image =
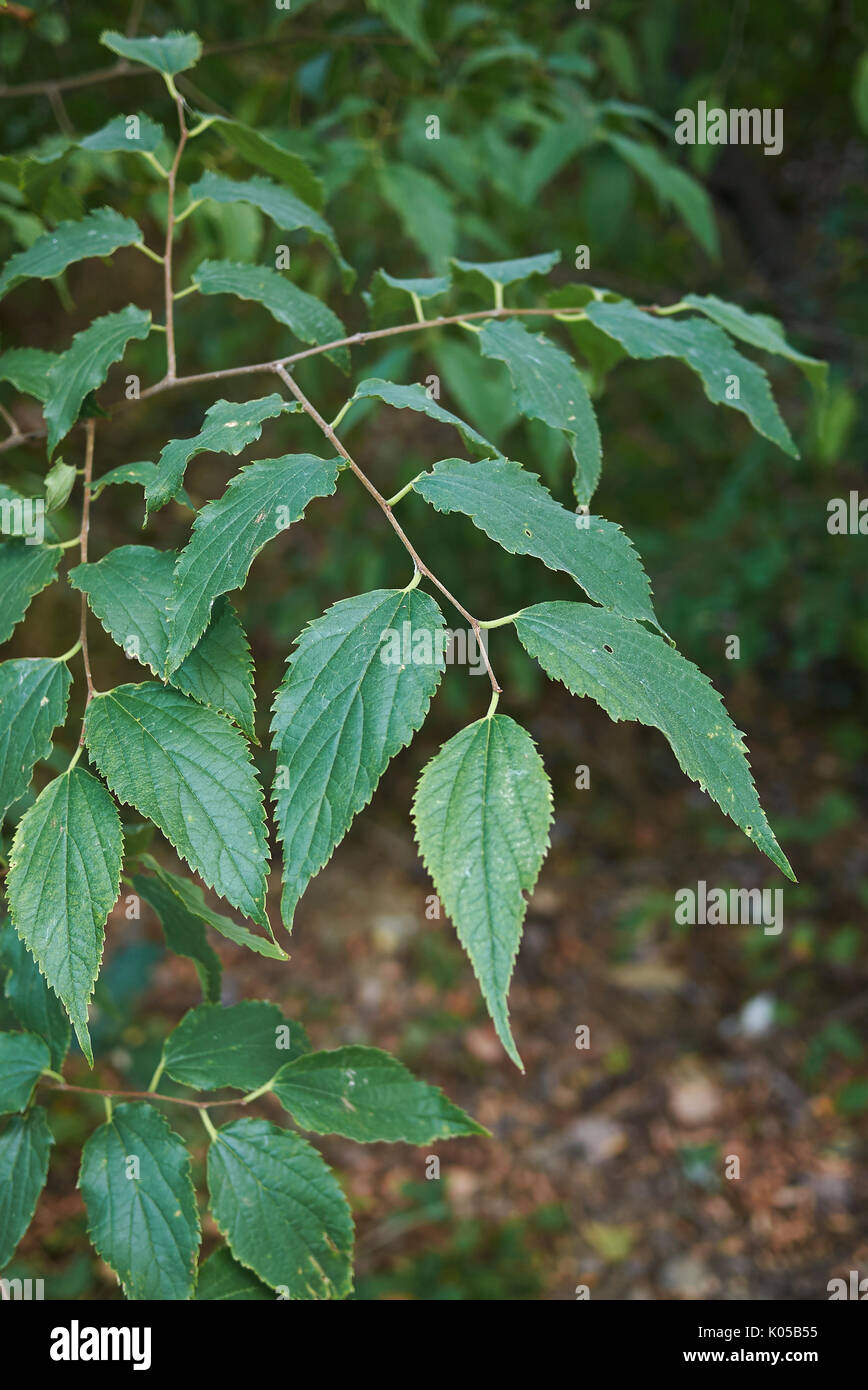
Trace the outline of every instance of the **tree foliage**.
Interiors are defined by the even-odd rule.
[[[176,83],[200,61],[201,42],[189,32],[142,38],[103,33],[110,52],[161,77],[180,124],[177,145],[148,113],[6,158],[0,177],[48,228],[11,256],[0,275],[0,293],[12,295],[33,278],[64,282],[69,266],[126,249],[161,262],[168,298],[110,309],[48,351],[8,345],[0,358],[0,378],[42,405],[43,424],[34,430],[47,478],[31,495],[6,489],[0,560],[4,641],[46,584],[65,583],[82,605],[81,637],[63,656],[0,663],[0,804],[13,830],[5,887],[9,918],[0,935],[9,1007],[20,1026],[0,1035],[0,1109],[11,1116],[0,1136],[0,1263],[12,1257],[46,1179],[52,1134],[34,1088],[60,1083],[71,1030],[92,1064],[89,1007],[101,967],[106,923],[124,881],[159,917],[169,949],[194,961],[204,998],[165,1039],[150,1099],[118,1103],[85,1143],[79,1179],[92,1243],[131,1298],[345,1298],[352,1289],[353,1218],[337,1177],[305,1137],[250,1114],[215,1126],[208,1105],[248,1103],[269,1092],[303,1131],[418,1145],[486,1132],[462,1110],[383,1051],[357,1045],[314,1051],[303,1027],[263,1000],[221,1005],[221,963],[208,931],[279,961],[287,955],[268,912],[269,824],[281,846],[281,927],[289,932],[299,900],[371,799],[389,763],[420,729],[444,675],[444,606],[453,605],[476,640],[509,626],[546,675],[620,719],[635,719],[664,733],[680,765],[787,878],[794,876],[761,807],[742,740],[714,688],[659,624],[643,559],[616,519],[591,511],[606,456],[598,416],[600,389],[615,362],[673,357],[695,372],[711,405],[738,410],[757,431],[791,455],[796,451],[762,368],[735,343],[795,362],[821,390],[824,365],[792,348],[777,323],[711,296],[689,295],[662,310],[577,280],[547,289],[564,248],[528,247],[517,257],[492,225],[488,261],[456,256],[477,214],[455,212],[481,154],[493,185],[532,199],[580,148],[647,184],[710,257],[718,254],[715,220],[701,183],[661,154],[647,133],[649,113],[614,101],[573,104],[586,61],[577,50],[554,57],[550,108],[528,148],[497,134],[458,133],[441,183],[423,166],[409,124],[403,154],[378,168],[375,195],[413,247],[414,276],[347,262],[350,239],[323,211],[353,176],[357,152],[341,139],[312,167],[320,128],[281,144],[270,132],[194,109]],[[505,1052],[521,1067],[507,1002],[527,904],[547,851],[553,807],[543,748],[502,708],[496,658],[483,646],[491,702],[422,768],[412,811],[421,857],[466,952]],[[343,596],[297,635],[280,685],[257,702],[272,711],[267,754],[259,758],[251,650],[234,602],[260,552],[361,484],[407,551],[407,585]],[[438,514],[460,513],[506,554],[540,560],[539,585],[518,612],[482,623],[446,588],[399,522],[401,500],[413,494],[430,504],[424,553],[437,553]],[[228,358],[187,374],[177,343],[190,295],[237,313],[240,300],[290,334],[281,353],[259,363]],[[423,413],[442,455],[383,497],[343,442],[363,411]],[[395,367],[359,374],[353,349],[365,339],[403,340],[423,331],[467,371],[472,408],[456,413]],[[100,416],[197,384],[191,434],[167,440],[154,460],[102,456]],[[179,548],[127,543],[88,559],[88,518],[107,486],[132,487],[151,541],[165,507],[187,532]],[[176,1099],[199,1110],[208,1133],[207,1200],[226,1247],[197,1270],[201,1224],[187,1147],[156,1107]],[[101,199],[118,152],[150,180],[166,236],[159,249],[134,219],[110,205],[76,206],[80,171],[93,171],[87,197]],[[510,421],[540,425],[546,452],[569,451],[573,496],[557,498],[506,442]],[[436,60],[423,6],[370,0],[370,23],[400,36],[423,65]],[[285,265],[200,253],[216,205],[224,243],[270,223]],[[88,612],[136,668],[131,681],[97,691],[88,659]],[[352,380],[331,425],[300,383],[304,358],[321,357]],[[189,464],[206,452],[235,469],[220,495],[196,507],[186,491]],[[137,836],[143,819],[244,923],[211,908],[197,882],[169,870]],[[352,284],[362,272],[370,327],[352,335],[326,297]],[[507,54],[482,45],[463,65],[465,81],[489,64],[538,61],[518,43]],[[82,529],[67,541],[51,522],[75,485]],[[547,569],[575,581],[573,602],[546,601]],[[267,430],[287,452],[234,464]],[[115,363],[138,385],[122,402],[104,386]],[[66,723],[72,673],[82,674],[83,720]],[[79,473],[48,472],[60,446],[82,458]],[[452,8],[450,38],[475,21],[464,5]],[[317,269],[304,289],[293,278],[307,256]],[[35,506],[45,522],[38,538],[23,526]],[[138,376],[160,359],[163,370],[139,390]],[[257,396],[249,377],[268,378],[272,390]],[[225,1087],[242,1093],[231,1102],[208,1095]],[[78,562],[58,573],[74,541]]]

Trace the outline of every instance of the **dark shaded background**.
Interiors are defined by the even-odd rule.
[[[530,906],[510,1002],[526,1077],[502,1056],[450,923],[425,919],[428,884],[414,850],[407,809],[420,768],[443,740],[487,707],[486,681],[451,669],[424,727],[298,908],[289,964],[261,961],[221,941],[226,1001],[265,996],[305,1023],[317,1047],[359,1040],[387,1047],[493,1129],[495,1139],[440,1145],[442,1181],[425,1181],[425,1155],[405,1146],[322,1144],[347,1184],[358,1223],[358,1297],[568,1300],[581,1282],[605,1298],[825,1299],[828,1279],[867,1268],[866,874],[865,538],[828,536],[826,502],[860,487],[867,431],[857,403],[864,386],[867,29],[853,5],[820,1],[711,7],[621,0],[586,14],[548,4],[423,6],[437,65],[363,6],[294,1],[290,17],[257,10],[215,1],[133,7],[139,33],[195,27],[207,57],[179,86],[194,106],[237,114],[309,157],[329,188],[328,214],[363,289],[379,264],[395,274],[425,274],[437,267],[431,229],[445,208],[455,253],[471,260],[562,249],[562,266],[509,298],[527,304],[578,278],[657,304],[704,292],[780,318],[797,347],[831,362],[830,392],[820,404],[792,367],[764,361],[802,456],[795,462],[753,434],[741,415],[711,406],[687,368],[667,362],[620,364],[597,399],[606,460],[594,509],[623,525],[646,561],[662,623],[716,684],[749,744],[759,793],[800,881],[784,889],[784,934],[767,938],[754,927],[674,927],[673,893],[686,884],[782,887],[778,875],[680,772],[664,739],[545,684],[507,629],[491,634],[506,708],[535,735],[556,789],[553,848]],[[255,652],[260,736],[293,636],[339,596],[409,579],[405,556],[351,478],[261,556],[239,605]],[[111,920],[95,1030],[98,1085],[147,1085],[164,1034],[198,998],[193,965],[167,955],[147,907],[140,922]],[[444,404],[474,421],[569,501],[567,457],[546,428],[509,425],[502,376],[478,364],[457,330],[371,345],[354,353],[354,373],[410,381],[441,374]],[[45,1275],[48,1296],[117,1297],[114,1277],[88,1248],[76,1178],[79,1147],[102,1110],[52,1098],[56,1145],[47,1194],[9,1272]],[[134,302],[160,309],[160,270],[130,250],[73,268],[63,283],[22,285],[3,305],[3,343],[60,348],[95,315]],[[575,589],[535,563],[507,557],[462,519],[436,516],[410,496],[400,516],[426,559],[475,612],[490,616]],[[284,236],[249,210],[209,207],[189,219],[178,257],[178,285],[205,254],[271,262],[275,241],[292,242],[294,279],[330,302],[352,331],[368,322],[358,290],[344,297],[327,251]],[[109,65],[98,31],[124,23],[116,5],[60,6],[0,18],[7,85],[41,82]],[[2,100],[5,150],[96,128],[118,113],[143,109],[171,126],[172,111],[158,76],[145,75]],[[253,305],[193,296],[178,306],[180,371],[204,370],[293,350],[289,336]],[[161,208],[149,173],[133,157],[72,158],[38,211],[43,223],[107,201],[136,217],[157,246]],[[703,181],[713,200],[722,254],[713,258],[598,134],[601,124],[664,150]],[[344,437],[387,495],[457,442],[422,417],[371,409]],[[180,389],[100,424],[96,470],[156,455],[167,439],[195,433],[217,389]],[[697,102],[784,109],[784,153],[775,159],[752,147],[678,149],[663,137],[677,108]],[[79,597],[58,585],[37,598],[8,655],[55,653],[72,643]],[[91,558],[140,538],[140,495],[126,488],[106,491],[93,511]],[[430,201],[415,240],[383,196],[381,177],[395,163],[423,172]],[[345,377],[320,359],[298,370],[301,384],[330,419],[349,392]],[[267,426],[251,457],[321,446],[306,420]],[[187,471],[194,502],[217,495],[239,461],[203,455]],[[36,491],[46,466],[39,444],[2,456],[3,480]],[[116,402],[124,372],[160,377],[160,341],[134,346],[99,398]],[[139,678],[92,622],[96,685]],[[17,250],[33,211],[0,191],[0,237]],[[183,545],[190,515],[174,505],[158,515],[147,543]],[[544,137],[557,154],[549,180],[521,185]],[[225,395],[263,395],[272,380],[243,377]],[[572,271],[572,247],[591,246],[591,272]],[[664,124],[611,108],[605,102],[641,104]],[[423,141],[426,114],[440,114],[441,142]],[[728,1154],[741,1156],[740,1181],[722,1178]],[[575,790],[574,767],[587,763],[591,790]],[[741,660],[724,659],[727,635],[741,637]],[[573,1046],[579,1024],[591,1027],[591,1051]],[[216,164],[221,151],[203,139],[194,153]],[[39,412],[16,402],[21,422],[38,424]],[[74,691],[70,740],[83,693]]]

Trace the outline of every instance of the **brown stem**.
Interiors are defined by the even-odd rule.
[[[154,75],[145,68],[139,68],[125,61],[120,61],[114,65],[62,78],[33,81],[13,86],[4,84],[0,86],[0,99],[38,95],[48,95],[52,91],[71,90],[122,77]]]
[[[136,398],[119,402],[109,408],[116,413],[125,409],[139,401],[153,397],[169,389],[259,373],[274,373],[279,366],[287,367],[298,361],[327,352],[338,347],[362,345],[367,342],[400,334],[447,326],[480,319],[497,319],[518,316],[557,316],[570,311],[558,308],[538,308],[526,309],[505,307],[500,309],[493,308],[403,324],[375,330],[361,331],[343,338],[302,350],[279,359],[183,376],[166,377],[145,390]],[[44,428],[23,432],[17,437],[10,437],[0,442],[0,453],[18,444],[46,437]]]
[[[166,1095],[155,1092],[121,1091],[79,1086],[64,1082],[59,1083],[43,1077],[43,1081],[57,1091],[69,1092],[127,1100],[163,1101],[195,1108],[203,1109],[234,1104],[243,1104],[246,1098],[242,1097],[219,1100],[199,1101],[186,1098]]]
[[[350,455],[332,428],[323,418],[283,366],[279,363],[272,368],[289,389],[305,411],[341,456],[382,510],[413,561],[416,570],[429,579],[470,625],[476,638],[494,692],[498,694],[502,691],[492,669],[481,633],[479,623],[460,603],[422,560],[395,517],[389,504],[379,491]]]
[[[174,210],[177,173],[188,135],[183,106],[183,99],[177,94],[176,99],[180,135],[168,181],[167,226],[164,260],[165,322],[167,357],[166,385],[173,384],[176,380],[176,361],[173,298],[173,247],[175,215]]]
[[[86,447],[83,482],[84,494],[83,498],[81,527],[79,538],[80,560],[83,565],[88,561],[88,544],[95,435],[95,422],[92,417],[86,421]],[[95,694],[90,664],[87,631],[87,619],[88,607],[86,594],[82,590],[80,632],[82,656],[87,685],[85,710]],[[85,743],[84,721],[82,727],[79,742],[80,747]]]
[[[10,434],[6,442],[19,442],[25,438],[24,434],[21,430],[12,414],[0,403],[0,415],[8,426],[10,430]]]

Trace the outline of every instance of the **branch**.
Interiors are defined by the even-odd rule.
[[[243,1104],[246,1098],[242,1097],[219,1100],[199,1101],[181,1097],[176,1097],[148,1091],[122,1091],[80,1086],[65,1082],[59,1083],[43,1076],[41,1080],[51,1085],[53,1090],[128,1100],[163,1101],[200,1109],[237,1104]]]
[[[176,376],[176,364],[172,272],[175,217],[174,207],[177,175],[181,159],[188,137],[182,97],[174,92],[180,132],[178,143],[168,179],[167,225],[164,261],[165,322],[167,357],[167,369],[165,381],[167,385],[174,383]]]
[[[465,609],[422,560],[395,517],[389,503],[352,458],[329,424],[323,418],[282,365],[278,363],[273,369],[289,389],[305,411],[345,461],[382,510],[412,559],[417,573],[425,575],[466,620],[472,628],[484,661],[495,696],[502,691],[496,679],[481,635],[479,622]]]
[[[505,308],[499,309],[492,308],[402,324],[381,329],[365,330],[276,359],[267,361],[183,376],[167,376],[142,392],[139,397],[119,402],[107,409],[117,413],[137,403],[177,387],[211,382],[246,375],[273,373],[280,367],[287,367],[298,361],[325,353],[337,347],[362,345],[368,342],[400,334],[459,324],[480,319],[497,319],[515,316],[535,316],[554,317],[563,321],[573,321],[585,317],[582,311],[571,312],[558,308]],[[45,427],[25,432],[16,437],[8,437],[0,443],[0,454],[19,444],[46,437]],[[639,306],[649,308],[656,306]]]
[[[82,518],[79,538],[80,560],[82,564],[87,563],[88,555],[88,544],[95,435],[95,420],[91,418],[86,421],[86,448],[83,481],[83,493]],[[86,593],[82,591],[81,600],[80,639],[83,663],[87,685],[85,711],[95,693],[90,665],[87,632],[88,605]],[[85,738],[84,720],[83,719],[79,742],[79,748],[83,747]]]

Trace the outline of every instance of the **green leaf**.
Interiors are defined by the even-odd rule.
[[[198,266],[192,277],[203,294],[230,294],[259,303],[279,322],[285,325],[303,342],[321,345],[347,336],[346,328],[329,307],[320,300],[300,289],[276,271],[267,267],[206,260]],[[350,358],[348,348],[332,349],[324,355],[345,370],[349,370]]]
[[[49,659],[16,659],[0,664],[0,822],[9,808],[29,788],[34,764],[50,755],[53,730],[65,720],[71,677],[65,663]]]
[[[436,368],[441,377],[442,392],[456,401],[463,417],[467,418],[488,438],[497,439],[503,436],[519,418],[514,402],[511,381],[502,364],[481,356],[476,346],[467,341],[442,335],[431,348]]]
[[[274,702],[273,745],[278,770],[272,794],[284,853],[282,917],[290,928],[297,903],[311,878],[326,864],[356,815],[370,800],[389,761],[422,724],[444,668],[444,619],[435,601],[420,591],[379,590],[338,602],[302,632]]]
[[[440,422],[453,425],[459,432],[470,450],[477,457],[500,457],[500,451],[471,426],[439,405],[420,384],[402,385],[375,378],[363,380],[356,388],[352,400],[374,397],[398,409],[408,408],[423,413]]]
[[[85,719],[86,744],[93,760],[120,801],[134,806],[148,819],[153,821],[205,883],[252,919],[269,927],[265,904],[267,857],[262,791],[255,774],[246,740],[225,718],[168,687],[150,681],[139,685],[124,685],[92,698]]]
[[[143,237],[141,230],[133,220],[120,214],[112,208],[104,207],[88,213],[80,221],[65,221],[39,238],[27,249],[12,256],[0,273],[0,299],[16,285],[29,278],[50,279],[61,275],[71,264],[85,259],[110,255],[118,248],[142,243]]]
[[[50,1064],[50,1054],[46,1043],[39,1037],[31,1033],[3,1032],[0,1036],[0,1114],[7,1114],[25,1109],[29,1103],[35,1086],[41,1074]]]
[[[122,152],[154,153],[166,137],[163,127],[146,115],[140,113],[133,116],[123,114],[113,118],[100,129],[85,137],[79,142],[80,148],[97,153]],[[138,121],[138,127],[132,126],[130,121]]]
[[[144,1101],[117,1105],[108,1121],[95,1130],[84,1145],[78,1184],[87,1209],[89,1238],[100,1257],[115,1271],[129,1300],[186,1300],[193,1295],[200,1228],[189,1155],[183,1142],[154,1107]]]
[[[512,380],[517,405],[521,413],[562,431],[572,452],[576,464],[574,488],[578,502],[588,504],[600,477],[602,449],[598,425],[587,389],[568,355],[543,335],[530,333],[515,320],[487,321],[479,336],[480,349],[484,355],[505,362]]]
[[[168,604],[171,628],[166,671],[173,672],[196,643],[209,620],[214,599],[243,585],[253,560],[265,544],[303,516],[307,504],[315,498],[329,496],[335,491],[339,459],[324,460],[313,455],[301,454],[259,461],[244,468],[230,481],[222,497],[204,506],[196,516],[190,541],[181,553],[176,566],[173,589]]]
[[[733,336],[771,354],[783,357],[800,367],[818,395],[822,395],[826,389],[828,376],[828,363],[800,353],[788,343],[779,324],[769,316],[749,313],[712,295],[704,296],[688,294],[682,302],[698,310]]]
[[[507,995],[526,910],[525,893],[532,891],[547,849],[553,802],[548,778],[530,735],[508,716],[496,715],[475,722],[450,739],[422,772],[412,809],[420,851],[446,913],[450,916],[473,967],[498,1034],[511,1060],[523,1067],[509,1027]]]
[[[167,1040],[164,1054],[166,1071],[175,1081],[199,1090],[211,1090],[228,1086],[248,1092],[268,1084],[285,1065],[309,1051],[310,1044],[303,1026],[287,1021],[278,1006],[265,1001],[244,1001],[231,1006],[203,1005],[187,1013]]]
[[[25,541],[14,540],[0,544],[0,591],[3,595],[3,603],[0,609],[0,643],[8,640],[17,624],[24,616],[33,598],[52,582],[55,577],[62,553],[58,548],[50,546],[30,545]]]
[[[209,115],[207,119],[210,127],[250,163],[288,188],[300,199],[316,211],[322,211],[325,201],[323,185],[306,162],[298,155],[277,144],[261,132],[241,122],[220,116]]]
[[[140,38],[132,38],[115,31],[105,30],[100,36],[100,43],[123,58],[146,65],[169,77],[196,65],[201,55],[202,47],[199,37],[194,33],[174,30],[165,35]]]
[[[24,1115],[12,1117],[0,1135],[0,1270],[8,1263],[32,1220],[38,1199],[47,1179],[50,1149],[54,1141],[49,1127],[45,1110],[37,1105]]]
[[[274,1293],[250,1271],[236,1261],[226,1247],[220,1247],[200,1265],[195,1301],[273,1301]]]
[[[132,463],[119,465],[93,481],[90,486],[93,501],[100,496],[105,487],[129,483],[140,486],[145,490],[157,481],[158,473],[157,466],[149,461],[138,461]],[[194,510],[193,506],[185,489],[179,488],[175,500]]]
[[[586,362],[592,376],[591,387],[592,394],[598,394],[609,371],[627,355],[619,343],[604,333],[586,318],[566,322],[564,326],[572,341]],[[593,289],[585,284],[569,284],[548,293],[545,300],[550,307],[568,310],[583,309],[596,297]]]
[[[720,247],[713,205],[703,185],[685,171],[662,156],[654,146],[646,142],[638,142],[621,135],[606,132],[606,139],[638,174],[648,182],[662,206],[675,208],[693,235],[713,260],[720,260]]]
[[[99,318],[75,336],[69,349],[61,355],[48,375],[49,395],[45,405],[44,414],[48,429],[48,453],[50,458],[59,442],[75,423],[86,396],[102,384],[110,366],[123,356],[127,343],[132,339],[145,339],[151,328],[151,313],[129,304],[125,309]]]
[[[330,1051],[312,1052],[286,1065],[279,1073],[271,1089],[301,1128],[323,1134],[335,1133],[360,1142],[401,1140],[418,1145],[459,1136],[487,1134],[486,1130],[448,1100],[439,1089],[416,1079],[397,1059],[374,1047],[346,1046]]]
[[[262,1119],[242,1118],[222,1127],[210,1147],[208,1157],[208,1181],[211,1211],[235,1258],[273,1288],[286,1289],[291,1300],[345,1298],[352,1290],[353,1225],[348,1203],[336,1179],[317,1151],[305,1140]]]
[[[440,297],[450,289],[451,281],[449,276],[409,278],[400,279],[392,276],[382,269],[378,269],[373,276],[369,290],[362,294],[369,308],[373,324],[379,325],[389,318],[398,317],[405,320],[412,305],[412,295],[422,301]]]
[[[68,500],[76,478],[76,468],[66,464],[59,458],[51,467],[45,479],[45,503],[47,511],[60,510]]]
[[[441,512],[461,512],[510,553],[532,555],[551,569],[568,573],[594,601],[626,616],[658,624],[652,607],[649,580],[627,535],[615,524],[592,515],[571,513],[554,499],[536,476],[512,461],[501,459],[469,463],[458,458],[439,461],[431,472],[414,481],[414,489]]]
[[[548,274],[561,259],[561,251],[555,251],[532,256],[509,260],[486,262],[471,262],[453,258],[451,263],[460,273],[457,282],[467,281],[478,288],[481,279],[483,289],[488,285],[504,287],[527,279],[532,276]]]
[[[159,878],[134,873],[131,878],[135,892],[151,906],[161,923],[167,945],[172,952],[193,961],[200,983],[204,1000],[210,1003],[220,1002],[222,971],[220,959],[208,942],[203,919],[189,911],[182,900]]]
[[[113,800],[101,783],[78,766],[52,780],[20,820],[13,843],[6,889],[14,927],[36,960],[43,975],[66,1008],[82,1050],[91,1065],[93,1061],[87,1023],[87,1011],[102,956],[105,920],[118,895],[122,856],[122,836],[119,818]]]
[[[148,854],[140,854],[140,863],[152,872],[169,891],[178,899],[181,906],[189,913],[235,944],[252,950],[266,958],[284,960],[288,959],[287,953],[272,939],[264,938],[254,934],[246,927],[211,909],[205,901],[202,889],[188,878],[179,877],[165,869]]]
[[[219,203],[246,202],[256,207],[275,222],[280,229],[286,232],[304,228],[329,247],[339,263],[344,289],[350,288],[357,274],[342,256],[332,228],[317,210],[311,207],[288,188],[283,187],[266,178],[256,176],[247,180],[234,180],[208,170],[189,190],[191,201],[210,199]]]
[[[21,394],[30,395],[43,402],[47,399],[49,393],[48,374],[58,359],[58,355],[53,353],[34,348],[12,348],[0,355],[0,380],[9,381]]]
[[[400,219],[406,235],[422,252],[436,272],[441,273],[447,269],[449,259],[456,249],[458,238],[458,227],[451,198],[442,185],[428,174],[409,165],[390,163],[380,168],[379,179],[380,193]]]
[[[170,441],[162,450],[154,479],[146,484],[145,491],[147,516],[180,494],[187,465],[197,455],[208,452],[236,455],[251,443],[259,439],[264,421],[301,408],[296,401],[288,401],[276,392],[264,398],[242,402],[218,400],[206,412],[202,427],[197,436]]]
[[[754,787],[742,734],[733,725],[718,694],[700,670],[664,641],[631,622],[587,605],[556,601],[526,608],[515,621],[518,639],[552,679],[560,680],[575,695],[591,695],[614,720],[633,720],[662,730],[683,769],[791,880],[795,877],[771,830]]]
[[[368,10],[383,17],[387,24],[410,41],[415,49],[429,62],[437,62],[437,57],[426,35],[423,22],[424,0],[366,0]]]
[[[87,595],[89,606],[112,638],[130,655],[161,677],[165,669],[169,640],[169,621],[167,607],[177,553],[144,546],[119,546],[98,562],[76,566],[69,574],[70,584]],[[254,738],[254,698],[252,684],[252,660],[244,631],[231,605],[223,599],[214,608],[212,618],[202,638],[169,679],[176,688],[233,719],[250,738]]]
[[[20,1024],[27,1032],[36,1034],[48,1045],[50,1052],[50,1065],[56,1072],[62,1068],[70,1040],[70,1028],[66,1014],[56,995],[50,990],[37,965],[10,924],[0,929],[0,957],[7,971],[4,988],[6,998]]]
[[[670,317],[660,318],[645,312],[628,300],[615,303],[591,303],[586,308],[587,317],[606,333],[621,343],[631,357],[642,359],[673,357],[685,362],[701,379],[706,395],[713,403],[726,405],[745,414],[758,432],[774,442],[786,453],[798,458],[798,452],[773,399],[765,372],[739,352],[726,334],[713,323],[697,318],[678,320]],[[738,379],[738,399],[728,394],[733,377]]]

